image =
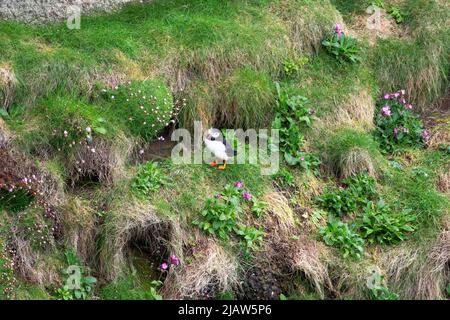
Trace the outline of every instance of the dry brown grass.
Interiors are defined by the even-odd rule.
[[[450,192],[450,169],[447,165],[447,169],[446,171],[439,174],[437,180],[437,190],[440,192],[449,194]]]
[[[403,298],[410,299],[424,299],[428,300],[445,299],[446,295],[445,290],[447,284],[450,277],[450,271],[449,267],[450,259],[450,231],[448,227],[442,231],[437,239],[429,246],[422,248],[403,246],[388,251],[384,258],[385,267],[389,281]]]
[[[12,68],[10,64],[4,63],[0,65],[0,107],[1,107],[8,111],[13,101],[15,94],[15,89],[18,83],[16,77]]]
[[[367,172],[370,176],[376,176],[376,170],[372,158],[367,150],[362,148],[353,148],[340,158],[339,169],[340,167],[340,171],[339,175],[342,180],[356,174],[363,172]]]
[[[276,3],[271,9],[273,13],[279,16],[283,24],[287,25],[290,31],[290,39],[292,49],[298,52],[316,53],[320,48],[323,35],[330,30],[335,23],[340,23],[346,31],[345,24],[342,17],[335,7],[329,3],[322,2],[320,6],[306,6],[294,1],[284,0]]]
[[[379,23],[380,22],[379,28],[373,29],[369,28],[369,25],[373,25],[374,21],[370,21],[370,17],[379,18],[373,14],[355,15],[351,18],[352,22],[350,27],[359,38],[364,38],[368,40],[369,44],[374,45],[378,39],[384,39],[392,37],[404,38],[409,36],[409,31],[404,25],[400,25],[396,23],[394,19],[387,13],[385,9],[380,9]]]
[[[189,256],[185,256],[185,262],[181,267],[169,273],[164,285],[163,292],[166,299],[198,299],[213,298],[217,295],[224,292],[233,292],[239,287],[238,264],[236,257],[228,252],[214,240],[197,234],[195,241],[189,249],[190,253]]]
[[[446,146],[450,145],[450,126],[448,122],[450,119],[446,119],[447,123],[442,123],[438,124],[431,128],[431,137],[427,144],[430,148],[437,149],[442,145]]]
[[[72,185],[73,186],[78,182],[86,178],[96,180],[105,184],[112,184],[125,175],[124,166],[127,159],[132,150],[134,143],[122,134],[113,141],[95,140],[90,146],[80,145],[73,153],[68,160],[67,166]],[[96,152],[91,152],[93,148]]]
[[[317,121],[314,126],[317,130],[321,130],[325,128],[331,130],[345,126],[354,127],[367,131],[371,130],[374,126],[373,121],[375,107],[375,103],[367,89],[362,89],[356,91],[350,95],[345,103],[336,107],[333,112]]]
[[[291,281],[294,274],[300,275],[306,279],[321,297],[325,297],[325,288],[331,290],[331,284],[326,263],[322,256],[326,254],[327,249],[317,241],[309,239],[301,230],[297,222],[298,218],[290,207],[286,198],[280,193],[275,192],[264,195],[263,200],[269,205],[263,224],[266,234],[263,248],[256,253],[254,265],[247,273],[251,275],[261,276],[261,286],[256,282],[247,284],[246,294],[250,297],[278,298],[279,291],[292,285]]]
[[[75,196],[68,199],[62,207],[62,232],[64,235],[64,240],[69,248],[73,248],[79,258],[85,263],[92,264],[96,251],[96,237],[98,231],[96,227],[96,210],[91,206],[89,202],[78,197]]]

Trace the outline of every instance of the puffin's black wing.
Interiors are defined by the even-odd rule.
[[[233,149],[231,145],[224,139],[226,138],[223,138],[223,143],[226,147],[226,152],[227,156],[231,158],[232,157],[237,155],[237,151]]]

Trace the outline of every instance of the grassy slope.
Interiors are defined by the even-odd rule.
[[[269,121],[274,100],[272,81],[279,80],[287,92],[307,96],[324,124],[308,132],[309,145],[335,158],[340,151],[330,147],[343,140],[350,145],[368,148],[373,158],[379,157],[367,132],[349,134],[345,128],[333,136],[328,133],[337,126],[354,126],[347,122],[331,124],[327,117],[335,112],[348,112],[345,106],[362,91],[366,91],[371,101],[383,90],[399,89],[405,86],[420,105],[436,100],[445,87],[448,73],[448,29],[432,26],[436,33],[433,37],[425,37],[423,20],[430,21],[420,15],[426,12],[436,12],[437,4],[426,7],[423,1],[407,1],[405,5],[413,11],[408,26],[411,30],[411,39],[388,39],[380,41],[374,48],[365,43],[364,58],[369,62],[358,66],[340,67],[322,51],[312,55],[318,48],[323,31],[328,30],[340,16],[328,1],[297,1],[290,4],[285,1],[254,1],[238,2],[208,1],[156,1],[150,5],[128,6],[121,12],[109,16],[83,18],[81,31],[69,31],[62,25],[31,27],[11,22],[0,22],[0,65],[6,63],[12,66],[19,82],[9,124],[16,128],[28,116],[39,118],[39,106],[50,104],[57,107],[60,96],[94,106],[82,109],[86,118],[98,116],[98,91],[105,85],[127,80],[163,77],[177,97],[186,97],[189,103],[180,116],[181,124],[189,126],[193,119],[236,127],[262,126]],[[400,200],[403,206],[411,208],[420,215],[421,227],[407,245],[427,247],[440,231],[443,216],[448,214],[448,200],[435,189],[436,176],[449,157],[435,151],[409,151],[397,158],[406,165],[401,173],[385,168],[380,182],[383,195],[390,201]],[[226,171],[218,172],[205,166],[191,167],[169,166],[164,171],[176,183],[149,200],[159,215],[179,219],[188,232],[196,233],[189,224],[202,208],[205,197],[214,196],[228,183],[242,179],[256,196],[274,192],[271,180],[258,174],[259,169],[251,166],[231,167]],[[116,215],[117,202],[127,202],[127,190],[135,168],[127,165],[125,177],[112,188],[98,185],[92,190],[76,191],[91,215],[88,219],[103,221],[98,216],[99,207],[108,214]],[[282,62],[302,55],[310,56],[310,60],[295,77],[287,78],[282,75]],[[354,272],[355,278],[348,283],[358,290],[348,292],[349,298],[365,296],[364,288],[353,262],[342,261],[333,253],[338,261]],[[331,1],[345,18],[364,9],[359,1]],[[317,25],[305,18],[295,19],[306,12],[314,17],[323,16]],[[428,178],[419,178],[411,170],[415,167],[428,172]],[[25,289],[27,295],[19,292],[18,296],[42,296],[42,291]],[[316,208],[312,198],[302,200],[303,207]],[[299,298],[307,297],[313,290],[306,285]],[[105,298],[117,297],[109,288],[102,293]],[[299,34],[292,28],[296,22],[305,28]],[[406,64],[396,62],[408,52]],[[375,258],[369,255],[362,265],[370,264]],[[229,110],[233,105],[238,107],[231,118]],[[436,17],[436,25],[445,18],[442,14]],[[326,177],[332,185],[335,178],[331,175]],[[417,74],[422,74],[424,78],[414,81]],[[28,117],[24,126],[29,126],[32,122]],[[127,282],[124,289],[113,289],[126,291],[130,288]],[[292,171],[297,175],[303,179],[303,173]],[[433,55],[423,55],[432,49]],[[110,113],[106,116],[114,119],[115,115]],[[288,292],[297,297],[299,292]],[[358,100],[364,106],[368,101]],[[414,161],[405,161],[413,155]],[[116,132],[110,131],[111,140]],[[326,184],[319,181],[320,188]]]

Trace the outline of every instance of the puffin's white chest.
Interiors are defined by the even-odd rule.
[[[208,150],[209,150],[219,159],[223,160],[227,160],[231,159],[226,153],[226,146],[220,141],[213,141],[206,139],[205,142],[205,144]]]

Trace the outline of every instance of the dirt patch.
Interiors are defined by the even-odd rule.
[[[393,37],[403,38],[409,36],[408,30],[401,24],[397,24],[393,18],[387,13],[385,9],[376,9],[375,12],[373,8],[368,10],[365,15],[353,15],[351,19],[352,22],[349,26],[355,34],[359,37],[368,39],[369,43],[372,45],[376,44],[377,39],[381,39]]]

